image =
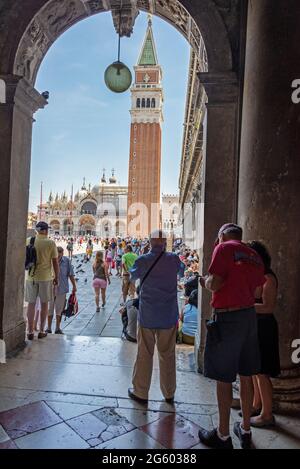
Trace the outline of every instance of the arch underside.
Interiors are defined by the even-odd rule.
[[[62,33],[81,20],[93,15],[111,10],[110,6],[111,0],[51,0],[44,3],[41,9],[34,14],[21,39],[15,47],[16,51],[14,59],[13,68],[10,72],[16,75],[25,77],[30,83],[34,85],[39,67],[49,48]],[[199,71],[208,71],[208,61],[210,62],[210,56],[214,57],[216,48],[220,46],[222,52],[218,58],[220,70],[231,70],[232,65],[230,44],[228,38],[226,43],[226,32],[225,27],[211,0],[200,0],[204,4],[209,4],[205,11],[205,21],[202,29],[215,27],[215,39],[208,44],[205,44],[197,23],[178,0],[137,0],[136,7],[142,11],[149,12],[165,20],[175,27],[187,40],[195,51],[199,59]],[[206,25],[207,14],[211,14],[211,25]],[[219,65],[210,63],[209,67],[215,70]],[[210,30],[209,35],[211,39],[212,34]]]

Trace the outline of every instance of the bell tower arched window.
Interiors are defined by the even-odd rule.
[[[151,108],[155,108],[155,98],[152,98],[151,103]]]
[[[136,105],[137,108],[140,108],[141,106],[141,102],[140,98],[137,98]]]
[[[147,103],[146,107],[149,108],[150,108],[150,98],[147,98]]]
[[[145,98],[142,98],[142,108],[145,108],[146,106],[146,102]]]

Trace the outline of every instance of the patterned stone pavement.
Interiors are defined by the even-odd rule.
[[[120,300],[120,280],[114,277],[109,291],[106,309],[96,314],[91,286],[91,264],[78,265],[82,262],[74,259],[76,270],[85,270],[78,273],[78,291],[80,312],[78,316],[63,323],[65,336],[52,335],[41,341],[37,339],[27,345],[25,349],[10,356],[6,365],[0,365],[0,449],[89,449],[146,449],[181,448],[205,449],[199,442],[197,434],[200,426],[211,430],[218,422],[214,383],[195,372],[194,348],[183,345],[177,346],[177,388],[174,407],[163,400],[159,386],[158,360],[155,354],[152,382],[148,405],[144,406],[128,399],[127,390],[130,385],[137,345],[121,339],[121,323],[118,311]],[[254,447],[259,448],[300,448],[300,418],[277,415],[277,429],[253,431]],[[231,424],[240,419],[237,412],[233,410]],[[233,434],[234,447],[239,449],[239,443]]]

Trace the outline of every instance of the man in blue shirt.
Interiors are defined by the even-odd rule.
[[[57,248],[58,253],[59,275],[59,282],[57,287],[55,287],[54,294],[54,300],[50,302],[49,306],[48,325],[47,333],[52,333],[51,329],[53,320],[54,310],[56,314],[56,325],[55,334],[63,334],[63,333],[60,327],[62,313],[65,307],[66,300],[66,296],[69,291],[69,279],[71,282],[73,287],[72,292],[75,293],[77,289],[76,285],[76,281],[74,275],[73,267],[69,258],[63,255],[64,251],[62,247]]]
[[[140,279],[141,283],[138,320],[139,324],[138,337],[138,350],[132,378],[133,387],[128,390],[129,397],[141,403],[147,404],[152,373],[154,348],[156,343],[159,358],[160,376],[160,382],[161,390],[167,402],[173,403],[176,386],[176,358],[175,354],[177,322],[179,314],[177,296],[177,280],[178,274],[183,275],[184,267],[178,256],[172,253],[166,252],[166,236],[159,230],[150,235],[151,248],[150,252],[138,258],[130,272],[132,281]],[[145,277],[152,267],[153,267],[146,279]]]

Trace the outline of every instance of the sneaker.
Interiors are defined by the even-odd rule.
[[[96,310],[97,313],[101,312],[100,311],[100,307],[97,307]]]
[[[139,403],[142,404],[146,404],[148,403],[148,399],[144,399],[137,396],[133,393],[133,389],[131,388],[129,388],[128,391],[128,395],[130,399],[134,400]]]
[[[38,337],[38,339],[42,339],[47,337],[47,333],[45,332],[39,332]]]
[[[104,308],[106,304],[107,303],[103,303],[102,306],[102,308]]]
[[[129,334],[125,333],[125,337],[127,341],[135,343],[137,343],[137,340],[130,336]]]
[[[31,333],[27,334],[27,339],[30,341],[34,340],[34,333]]]
[[[47,334],[52,334],[52,330],[49,328],[47,328],[46,331]]]
[[[202,428],[201,428],[198,433],[199,438],[201,442],[202,443],[206,446],[210,448],[217,449],[225,449],[232,450],[233,446],[231,437],[230,437],[225,441],[222,440],[218,435],[217,429],[211,430],[213,431],[208,431]]]
[[[252,449],[252,433],[242,433],[241,427],[241,423],[239,422],[235,422],[234,427],[234,431],[235,435],[239,438],[242,450],[243,449]]]
[[[57,329],[55,332],[55,334],[57,334],[64,335],[63,331],[61,329]]]

